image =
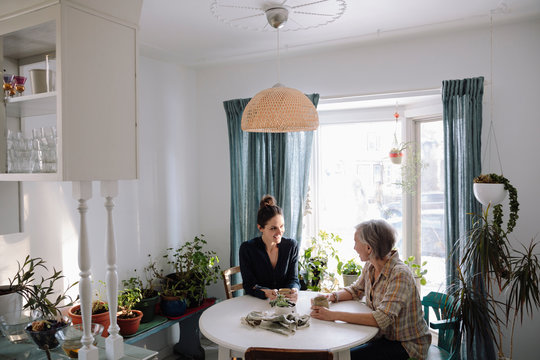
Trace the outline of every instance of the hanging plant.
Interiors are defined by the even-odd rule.
[[[502,175],[492,173],[488,174],[481,174],[473,180],[475,184],[503,184],[505,189],[509,195],[509,203],[510,211],[508,219],[506,234],[511,233],[516,225],[517,219],[518,219],[519,203],[517,197],[517,189],[511,184],[507,178]],[[503,213],[502,204],[496,204],[493,208],[493,223],[501,229],[503,220],[502,219]],[[476,198],[482,203],[478,197]],[[475,195],[476,197],[476,190]]]
[[[407,145],[406,143],[398,143],[397,136],[397,128],[398,124],[399,114],[396,108],[396,112],[394,114],[395,119],[395,123],[394,138],[392,147],[389,152],[389,156],[392,163],[397,164],[401,164],[403,156],[403,151],[406,149]],[[397,108],[397,103],[396,106]]]

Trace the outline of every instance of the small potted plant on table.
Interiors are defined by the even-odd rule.
[[[294,312],[295,306],[296,304],[288,299],[284,294],[280,293],[278,293],[277,297],[273,300],[269,301],[270,306],[274,309],[274,312],[276,315],[281,314],[288,314],[292,312]]]

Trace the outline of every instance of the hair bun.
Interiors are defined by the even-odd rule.
[[[275,198],[271,195],[264,195],[260,202],[260,209],[265,207],[268,206],[277,206]]]

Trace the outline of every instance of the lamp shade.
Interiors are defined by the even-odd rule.
[[[277,133],[288,132],[311,131],[316,130],[319,124],[318,114],[315,107],[308,97],[298,90],[286,87],[277,83],[274,87],[263,90],[256,94],[249,102],[243,112],[241,123],[242,130],[249,132],[262,132]]]

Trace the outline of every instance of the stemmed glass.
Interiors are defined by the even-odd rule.
[[[14,95],[13,82],[14,75],[5,73],[3,75],[3,88],[6,97],[13,95]],[[13,90],[13,94],[11,93]]]
[[[24,83],[25,84],[27,78],[23,76],[14,75],[13,77],[13,81],[15,86],[15,89],[20,97],[24,91],[25,89]]]

